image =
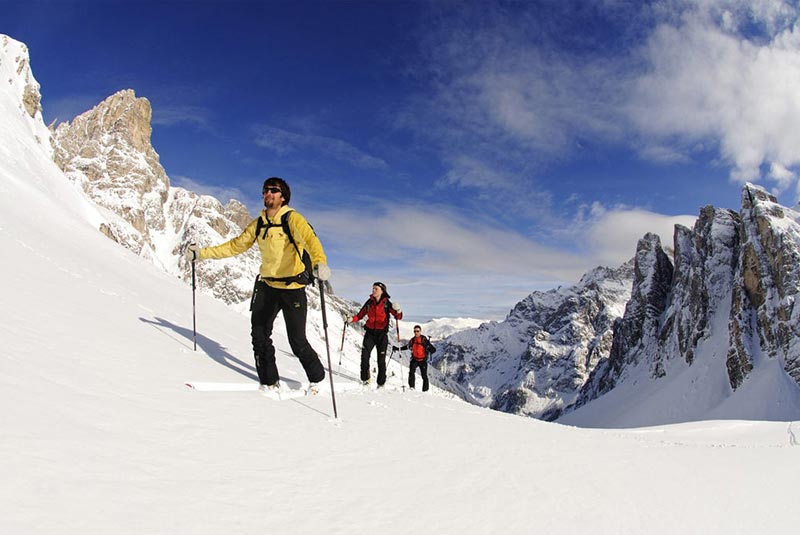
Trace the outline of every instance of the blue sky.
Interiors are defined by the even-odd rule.
[[[498,319],[528,293],[573,282],[596,265],[617,266],[633,255],[638,237],[656,231],[669,246],[674,223],[690,224],[703,205],[738,208],[742,183],[760,182],[790,206],[797,201],[800,151],[800,35],[798,2],[714,0],[678,1],[383,2],[247,2],[225,1],[143,2],[1,1],[0,32],[28,44],[33,72],[42,87],[45,120],[70,120],[119,90],[130,88],[153,105],[153,144],[172,183],[225,201],[234,197],[256,212],[264,177],[284,176],[293,188],[292,204],[313,223],[328,253],[336,293],[360,301],[367,297],[372,282],[381,279],[412,320],[454,315]]]

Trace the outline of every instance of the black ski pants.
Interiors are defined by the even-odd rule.
[[[272,288],[262,281],[258,281],[255,286],[251,306],[251,334],[257,372],[261,384],[274,385],[279,381],[279,374],[276,363],[274,346],[271,338],[274,322],[279,311],[283,312],[290,347],[301,363],[310,382],[318,382],[325,378],[325,370],[317,354],[306,338],[307,301],[305,288],[293,289],[280,289]]]
[[[428,391],[429,387],[429,383],[427,371],[428,367],[428,362],[426,358],[420,361],[412,357],[410,360],[408,383],[410,388],[415,388],[415,373],[417,368],[419,368],[423,382],[422,391]]]
[[[377,348],[377,355],[378,371],[377,382],[378,386],[384,385],[386,381],[386,353],[388,345],[388,335],[386,330],[380,330],[366,329],[362,347],[360,377],[362,381],[366,381],[370,379],[370,367],[369,362],[371,353],[373,348]]]

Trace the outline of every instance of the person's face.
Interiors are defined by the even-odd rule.
[[[421,334],[421,330],[415,328],[414,331],[414,335],[416,336],[420,336]]]
[[[283,197],[281,189],[277,186],[266,186],[263,190],[264,205],[267,209],[271,209],[280,208],[283,203]]]
[[[376,299],[380,299],[383,293],[383,291],[381,287],[376,285],[372,287],[372,296]]]

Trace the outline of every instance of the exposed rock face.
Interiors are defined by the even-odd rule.
[[[678,373],[699,360],[710,370],[722,366],[730,388],[725,396],[730,396],[743,384],[761,359],[778,359],[787,374],[800,386],[800,347],[798,343],[800,311],[794,306],[800,291],[800,214],[777,204],[775,198],[759,187],[749,184],[743,188],[741,213],[709,206],[703,209],[693,229],[676,225],[674,270],[658,244],[647,236],[639,243],[634,291],[623,318],[615,327],[613,345],[608,360],[600,363],[582,389],[571,411],[588,403],[621,384],[638,369],[646,366],[653,381]]]
[[[27,46],[0,33],[0,115],[12,120],[1,126],[17,137],[12,145],[0,145],[0,163],[14,162],[38,171],[24,177],[4,176],[9,181],[35,181],[39,175],[52,173],[59,188],[43,183],[27,184],[59,198],[73,196],[66,205],[74,205],[81,218],[96,225],[99,231],[173,275],[190,280],[190,266],[183,254],[187,244],[193,242],[203,245],[219,244],[239,235],[252,218],[243,204],[233,199],[224,205],[212,197],[198,195],[184,189],[172,187],[150,142],[151,110],[148,100],[135,97],[133,91],[121,91],[71,122],[59,126],[55,135],[45,126],[41,112],[39,86],[31,72]],[[260,261],[256,247],[234,258],[197,263],[198,291],[208,292],[242,310],[246,309]],[[329,284],[325,307],[332,323],[354,315],[358,305],[333,295]],[[309,309],[308,329],[321,331],[320,297],[317,288],[308,288]],[[62,177],[62,170],[75,186]]]
[[[800,213],[777,204],[776,199],[758,186],[743,187],[741,212],[709,206],[702,209],[693,229],[678,225],[674,234],[674,265],[655,234],[646,234],[639,242],[629,277],[589,275],[572,289],[535,293],[519,303],[504,322],[458,333],[446,339],[435,363],[469,400],[504,411],[547,419],[568,415],[622,386],[625,394],[610,398],[621,404],[644,400],[659,391],[658,407],[667,407],[651,417],[630,407],[614,406],[613,425],[624,425],[626,412],[639,424],[681,420],[682,415],[713,414],[756,373],[773,374],[770,362],[779,364],[785,380],[764,374],[785,390],[765,402],[764,414],[781,412],[765,406],[800,397],[800,319],[800,306],[794,307],[800,295]],[[614,292],[615,302],[599,291],[609,280],[630,281],[631,292]],[[732,404],[741,408],[754,403],[738,401]],[[607,281],[588,285],[586,280]],[[605,402],[603,410],[613,409]],[[762,413],[747,409],[750,415]]]
[[[795,306],[800,290],[800,214],[777,204],[775,197],[755,186],[746,186],[742,194],[741,224],[739,231],[741,250],[738,258],[730,323],[731,345],[728,354],[727,365],[732,388],[738,388],[752,369],[759,352],[771,359],[777,359],[783,363],[785,371],[800,385],[800,346],[797,339],[800,334],[800,306]]]
[[[132,90],[124,90],[113,95],[91,110],[77,117],[71,123],[61,123],[54,132],[55,152],[54,159],[67,176],[80,185],[95,202],[118,215],[133,228],[134,232],[116,226],[112,221],[109,226],[111,234],[126,247],[140,254],[147,249],[154,250],[151,232],[165,230],[165,217],[164,208],[170,187],[168,179],[157,154],[150,144],[152,110],[146,98],[137,98]]]
[[[557,416],[565,405],[570,404],[598,362],[607,357],[611,346],[613,322],[620,316],[630,295],[634,265],[630,262],[617,269],[599,268],[587,273],[576,286],[545,292],[535,292],[516,305],[503,322],[482,324],[478,329],[463,331],[447,338],[434,356],[434,365],[449,379],[458,383],[465,397],[477,403],[507,412],[548,419]]]
[[[675,227],[675,266],[673,280],[674,291],[662,325],[659,340],[665,350],[658,355],[666,354],[671,355],[680,354],[689,365],[693,362],[698,342],[708,334],[709,322],[718,315],[727,316],[729,309],[730,294],[739,247],[737,230],[740,218],[734,211],[709,207],[703,208],[693,230],[680,225]],[[658,361],[655,365],[663,371],[662,361]]]
[[[611,348],[607,359],[603,360],[592,372],[589,379],[581,388],[575,405],[579,406],[613,388],[628,366],[635,365],[653,354],[658,340],[660,318],[666,309],[668,292],[673,278],[673,266],[661,247],[660,239],[656,234],[648,233],[639,241],[634,261],[634,273],[633,286],[630,299],[625,306],[625,315],[614,324]],[[663,373],[656,364],[654,374]]]
[[[237,236],[252,219],[244,205],[233,199],[225,206],[211,196],[201,196],[181,188],[171,187],[158,155],[151,144],[151,125],[152,111],[147,98],[137,98],[132,90],[123,90],[111,96],[91,110],[77,117],[72,122],[59,124],[54,133],[55,161],[70,179],[80,186],[95,203],[106,209],[106,220],[99,225],[99,230],[112,239],[170,272],[189,280],[191,267],[182,254],[188,244],[193,242],[203,245],[218,244]],[[229,304],[248,301],[260,260],[255,248],[235,258],[197,265],[198,285]]]
[[[70,179],[82,188],[92,201],[103,208],[105,219],[97,226],[102,233],[167,271],[188,281],[191,277],[191,264],[182,256],[188,244],[217,245],[238,236],[253,218],[241,202],[231,199],[225,206],[211,196],[198,195],[182,188],[171,187],[158,155],[151,144],[151,106],[146,98],[137,98],[132,90],[124,90],[113,95],[92,109],[69,122],[58,125],[53,135],[55,150],[54,160]],[[245,303],[250,300],[253,284],[261,261],[258,249],[254,247],[237,257],[196,264],[196,274],[199,288],[230,304]],[[354,304],[339,299],[332,295],[329,299],[333,307],[354,308]],[[309,303],[318,305],[318,290],[311,288],[309,292]]]

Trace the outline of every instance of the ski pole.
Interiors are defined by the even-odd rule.
[[[346,328],[348,323],[346,319],[345,318],[342,334],[342,338],[340,350],[339,366],[341,366],[342,362],[341,363],[345,339]]]
[[[197,341],[196,318],[196,277],[195,260],[193,259],[191,263],[192,279],[192,291],[193,313],[193,332],[194,352],[197,348]]]
[[[398,363],[400,370],[399,374],[401,383],[401,391],[405,393],[405,385],[406,387],[405,381],[403,376],[402,359],[402,352],[403,351],[398,348],[397,352],[398,356]]]
[[[331,361],[329,342],[327,328],[327,319],[324,295],[324,283],[320,278],[319,283],[319,287],[323,324],[323,328],[327,355],[328,367],[328,372],[330,383],[333,408],[334,414],[334,418],[338,420],[338,415],[336,405],[333,379]]]

